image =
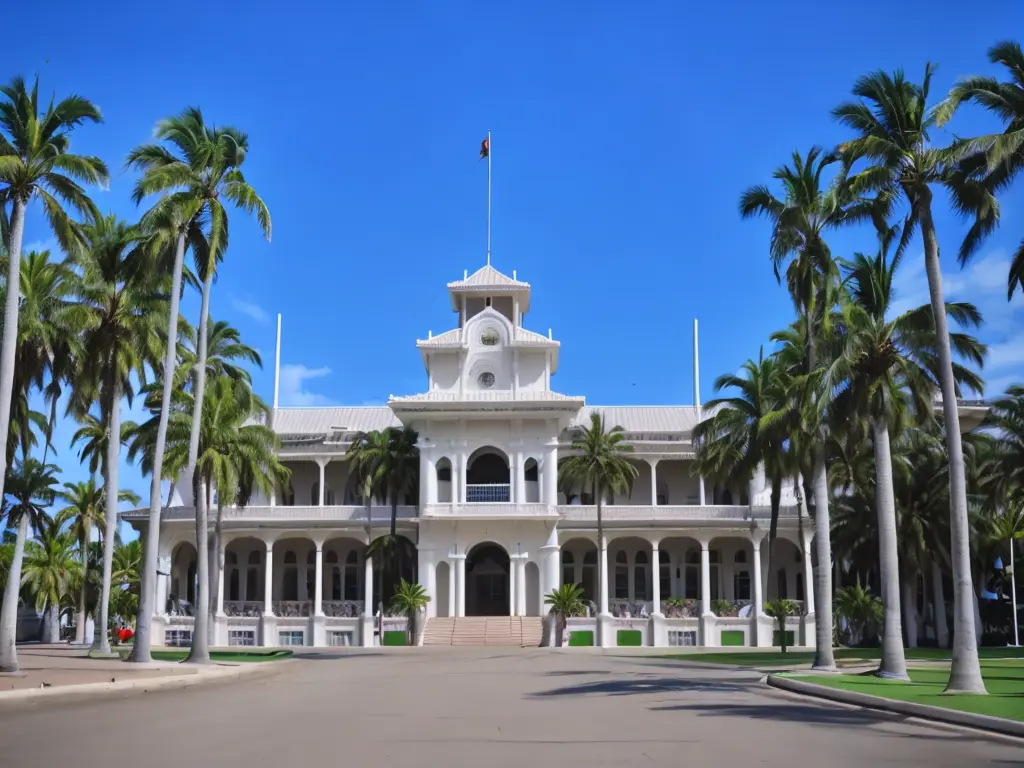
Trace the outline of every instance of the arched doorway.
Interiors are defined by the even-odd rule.
[[[508,616],[510,612],[509,585],[510,561],[505,549],[491,541],[476,545],[468,552],[466,562],[466,595],[465,612],[467,616]]]

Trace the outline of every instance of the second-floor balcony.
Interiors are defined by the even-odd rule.
[[[389,523],[393,509],[389,506],[375,505],[370,507],[350,505],[306,505],[298,506],[276,505],[262,506],[226,507],[222,510],[223,520],[227,522],[277,522],[284,521],[335,522],[361,524],[371,522],[375,525]],[[195,520],[195,508],[191,506],[166,507],[160,516],[163,521]],[[148,520],[148,509],[137,509],[121,513],[120,517],[127,522]],[[410,505],[399,505],[396,516],[400,520],[412,520],[418,516],[418,507]],[[215,508],[209,511],[209,520],[212,526],[218,512]]]

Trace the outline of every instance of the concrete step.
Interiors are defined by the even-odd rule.
[[[423,645],[481,646],[508,647],[536,647],[540,645],[543,634],[543,620],[538,617],[501,617],[473,617],[455,618],[439,617],[429,619],[424,631]]]

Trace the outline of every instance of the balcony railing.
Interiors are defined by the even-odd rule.
[[[523,517],[534,518],[555,518],[557,515],[551,506],[539,503],[510,503],[497,502],[493,503],[468,503],[438,504],[424,505],[422,516],[428,518],[462,518],[466,519],[519,518]]]
[[[494,484],[466,484],[466,501],[469,503],[506,503],[510,501],[510,484],[506,483],[498,483]]]
[[[289,506],[279,505],[275,506],[263,505],[242,507],[224,507],[223,512],[223,521],[266,522],[294,520],[301,521],[307,520],[367,523],[367,506],[345,505],[322,506],[315,505]],[[165,507],[161,516],[163,521],[194,520],[195,511],[193,506]],[[381,524],[391,520],[391,506],[374,506],[369,509],[373,524]],[[400,505],[397,511],[398,520],[408,520],[415,519],[418,511],[416,506],[408,505]],[[148,508],[123,512],[119,516],[124,520],[144,520],[148,518]],[[210,510],[210,524],[212,525],[217,512]]]
[[[702,520],[751,520],[751,510],[748,506],[734,505],[610,505],[602,507],[602,520],[609,522]],[[596,522],[597,516],[596,505],[559,505],[557,509],[562,519],[571,522]],[[770,510],[753,509],[753,519],[767,519],[770,515]],[[780,510],[780,516],[785,518],[796,517],[796,508],[785,507]]]
[[[247,617],[249,618],[262,616],[264,607],[264,601],[224,601],[224,613],[229,617]]]

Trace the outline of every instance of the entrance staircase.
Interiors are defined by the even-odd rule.
[[[428,619],[423,638],[423,645],[468,646],[536,647],[541,644],[543,633],[542,619],[538,617],[475,617],[453,618],[437,617]]]

